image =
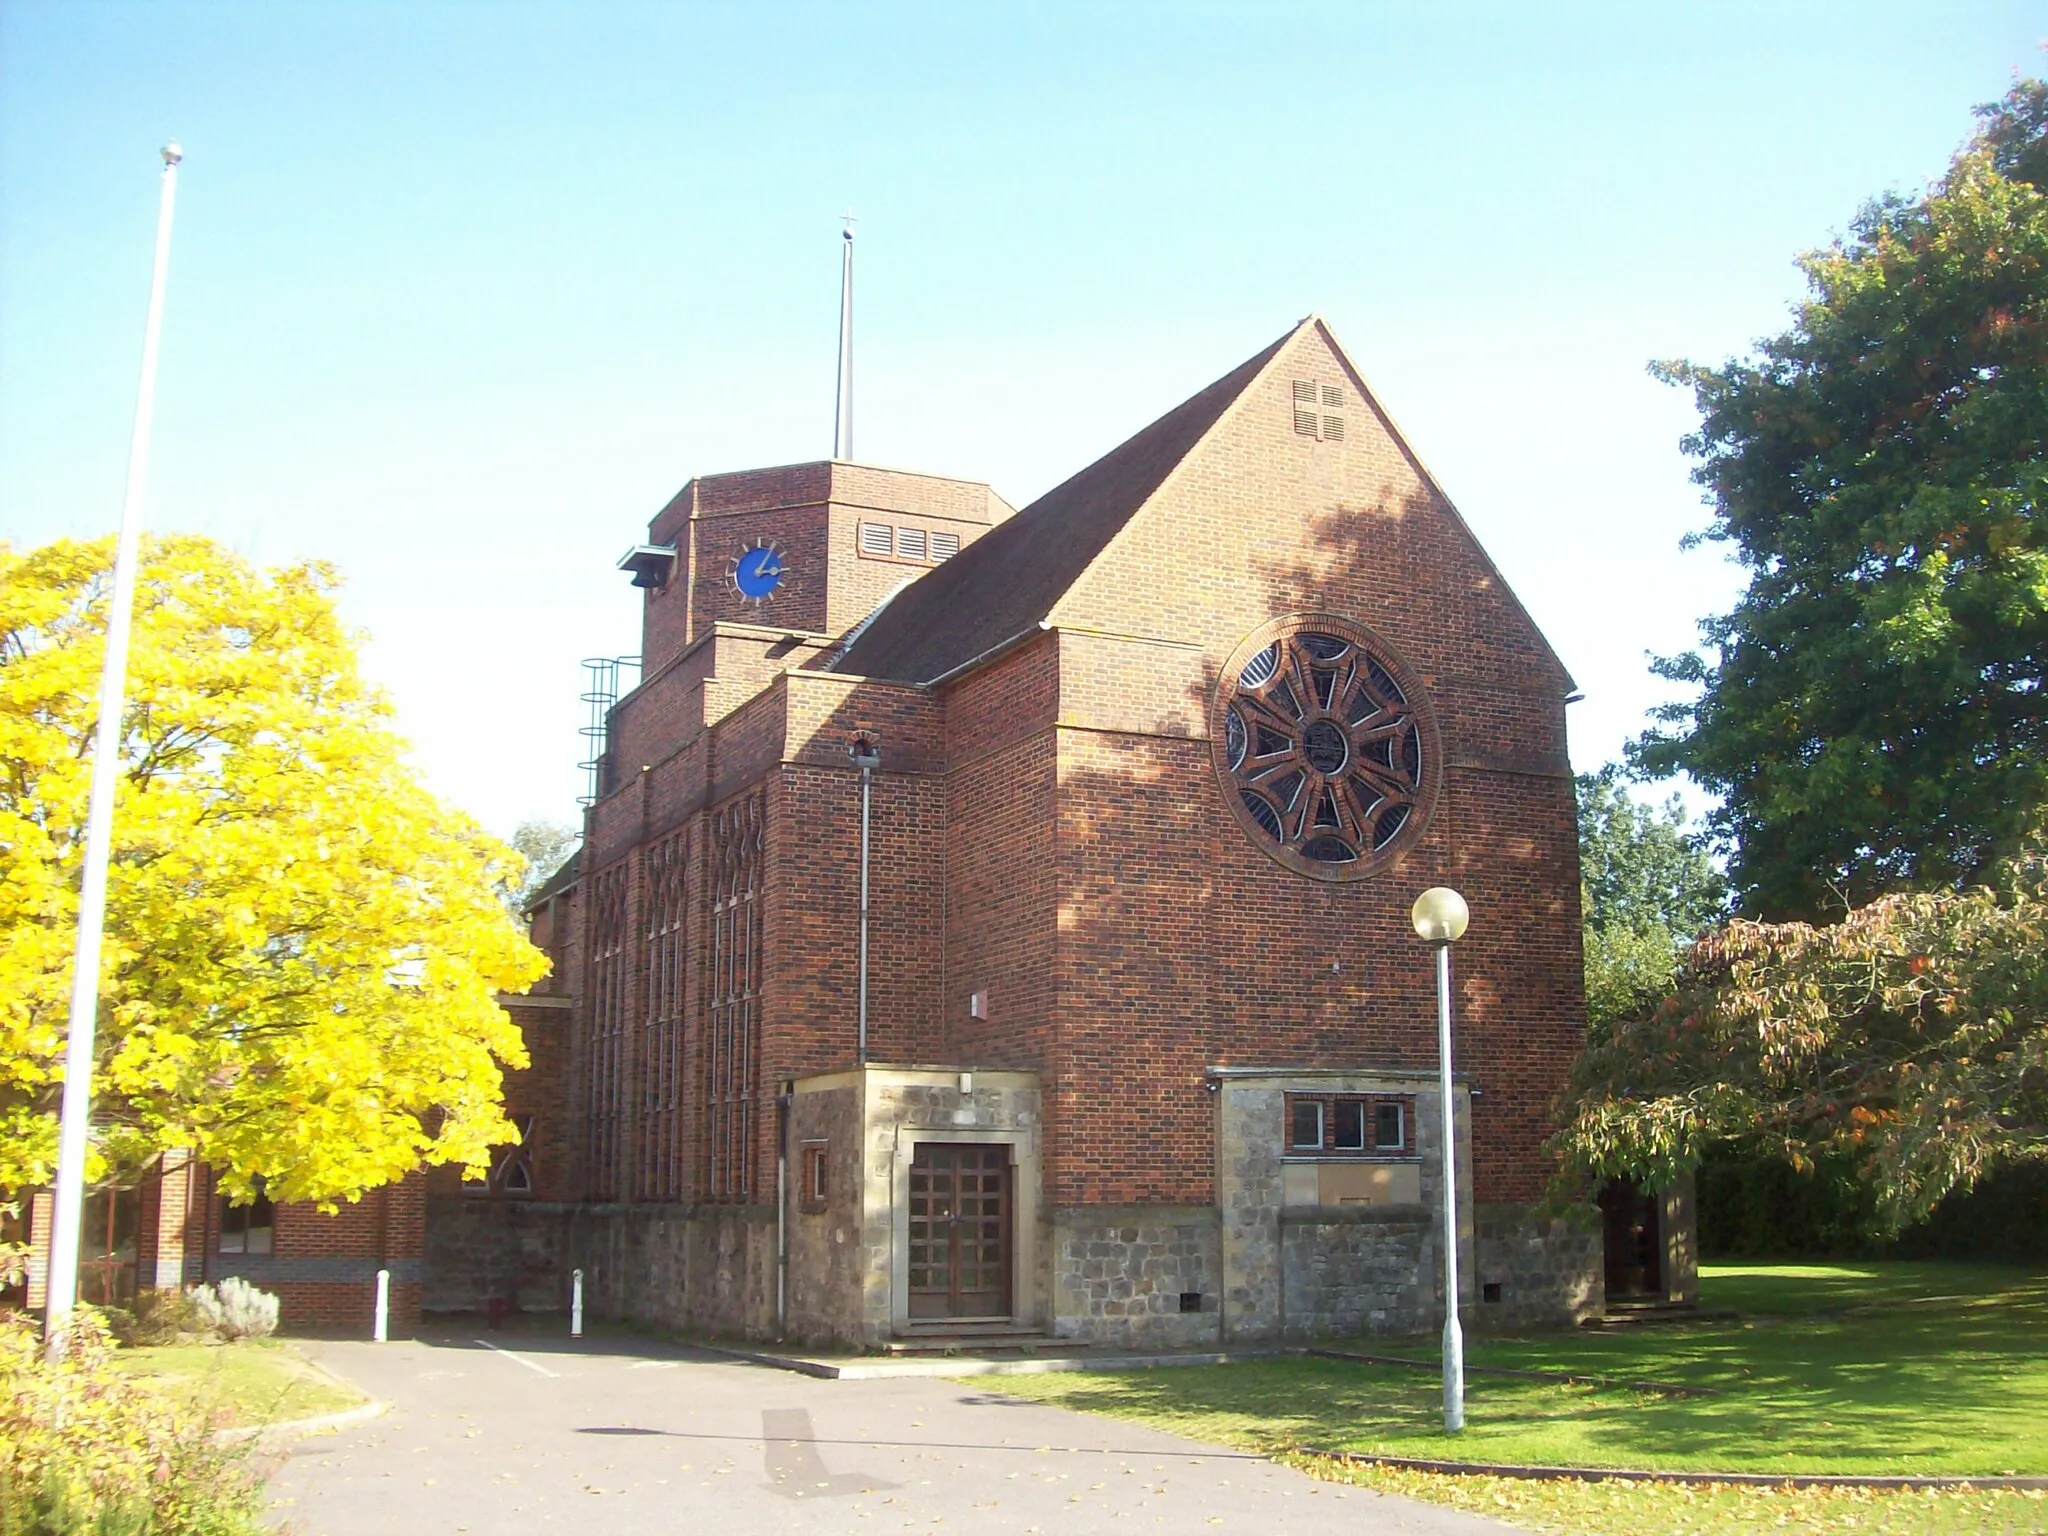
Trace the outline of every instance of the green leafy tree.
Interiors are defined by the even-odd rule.
[[[565,824],[544,820],[528,820],[519,824],[511,837],[511,847],[526,860],[525,874],[508,892],[508,905],[515,916],[523,915],[528,904],[573,854],[580,840],[580,831]]]
[[[118,1173],[169,1147],[193,1147],[239,1195],[261,1174],[277,1198],[335,1200],[401,1176],[425,1160],[485,1167],[490,1146],[515,1138],[500,1109],[501,1067],[526,1064],[521,1036],[494,997],[525,988],[547,968],[505,910],[504,893],[523,873],[519,856],[425,793],[328,597],[336,578],[318,564],[261,573],[210,541],[186,537],[149,540],[140,574],[110,874],[95,1076],[95,1164]],[[0,1191],[45,1183],[53,1165],[85,818],[112,548],[112,540],[0,551]]]
[[[2014,853],[2048,785],[2048,525],[2048,86],[2030,79],[1979,113],[1982,129],[1924,196],[1885,198],[1864,208],[1844,240],[1800,259],[1810,290],[1792,329],[1718,369],[1672,362],[1655,371],[1694,390],[1702,425],[1686,442],[1717,511],[1704,537],[1731,544],[1750,581],[1734,610],[1702,625],[1714,660],[1691,654],[1661,663],[1664,676],[1701,685],[1695,702],[1672,707],[1634,749],[1637,765],[1658,777],[1683,770],[1722,799],[1710,820],[1746,912],[1813,918],[1895,890],[1962,886]]]
[[[1567,1189],[1612,1176],[1665,1185],[1720,1147],[1789,1163],[1794,1170],[1847,1170],[1873,1195],[1879,1230],[1894,1233],[1998,1167],[2048,1160],[2048,842],[2037,834],[1983,886],[1883,896],[1830,924],[1732,922],[1705,937],[1685,958],[1673,994],[1649,1015],[1621,1017],[1580,1057],[1556,1148]]]
[[[1659,810],[1640,804],[1622,788],[1620,766],[1611,764],[1598,773],[1578,776],[1579,842],[1582,875],[1587,1022],[1597,1038],[1616,1019],[1648,1013],[1670,990],[1683,949],[1727,913],[1727,883],[1688,826],[1682,806],[1675,795]]]

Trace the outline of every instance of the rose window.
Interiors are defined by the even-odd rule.
[[[1218,757],[1225,791],[1241,823],[1281,861],[1305,874],[1342,880],[1378,868],[1418,835],[1434,798],[1434,730],[1419,688],[1386,648],[1355,624],[1318,616],[1262,629],[1234,657],[1219,693]]]

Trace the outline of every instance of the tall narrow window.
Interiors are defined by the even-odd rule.
[[[706,1060],[707,1144],[707,1197],[713,1201],[744,1202],[752,1196],[759,1044],[757,1018],[760,977],[761,923],[758,901],[763,847],[764,796],[758,792],[728,804],[710,816],[709,878],[713,884],[712,935],[708,983]]]
[[[623,861],[596,875],[592,887],[593,911],[588,1096],[589,1153],[588,1194],[597,1199],[623,1199],[621,1158],[623,1142],[624,1070],[630,939],[627,920],[627,862]]]
[[[641,1126],[638,1140],[639,1180],[635,1198],[672,1201],[683,1197],[683,1045],[685,1001],[687,833],[678,833],[649,850],[645,871],[647,898],[645,993],[641,1030],[640,1079]]]

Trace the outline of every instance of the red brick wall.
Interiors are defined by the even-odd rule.
[[[424,1245],[425,1174],[417,1171],[399,1182],[372,1190],[328,1215],[311,1204],[278,1204],[272,1254],[265,1256],[218,1253],[218,1199],[209,1176],[199,1208],[201,1231],[191,1234],[203,1241],[203,1280],[212,1281],[237,1274],[280,1297],[281,1326],[287,1330],[339,1328],[369,1330],[374,1308],[376,1269],[390,1269],[389,1325],[394,1333],[417,1324]]]
[[[1211,1113],[1199,1081],[1202,1064],[1426,1066],[1435,1060],[1431,958],[1409,929],[1408,904],[1428,884],[1455,883],[1473,906],[1473,931],[1453,955],[1459,979],[1459,1062],[1483,1090],[1474,1125],[1480,1201],[1531,1199],[1541,1190],[1544,1114],[1578,1044],[1582,1009],[1572,788],[1564,752],[1564,674],[1498,576],[1319,336],[1308,332],[1209,438],[1054,612],[1056,622],[1135,638],[1062,633],[1058,1068],[1047,1111],[1068,1125],[1047,1168],[1052,1200],[1209,1199]],[[1437,711],[1445,758],[1442,798],[1425,836],[1381,876],[1335,885],[1300,878],[1267,857],[1228,814],[1204,740],[1209,704],[1224,659],[1268,618],[1316,610],[1361,620],[1387,638],[1421,676]],[[1346,392],[1344,440],[1323,443],[1292,432],[1292,380],[1339,383]]]
[[[1048,635],[961,679],[947,690],[947,830],[944,1036],[937,1059],[975,1065],[1044,1069],[1050,1060],[1056,908],[1053,850],[1055,751],[1053,725],[1058,709],[1058,647]],[[970,1016],[971,993],[986,991],[989,1017],[977,1021]]]

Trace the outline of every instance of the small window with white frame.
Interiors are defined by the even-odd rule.
[[[829,1187],[828,1144],[824,1142],[811,1142],[803,1145],[799,1162],[798,1193],[799,1209],[808,1212],[820,1212],[825,1210]]]
[[[1407,1150],[1405,1105],[1399,1100],[1380,1100],[1373,1105],[1373,1150],[1380,1152],[1400,1154]]]
[[[1353,1098],[1339,1098],[1332,1104],[1332,1150],[1339,1152],[1364,1152],[1366,1145],[1367,1106],[1364,1100]]]
[[[1324,1129],[1324,1106],[1322,1101],[1313,1099],[1296,1099],[1291,1102],[1289,1139],[1290,1151],[1318,1153],[1323,1149]]]
[[[1340,1094],[1288,1094],[1285,1155],[1293,1158],[1376,1159],[1412,1157],[1412,1099],[1406,1095]]]

